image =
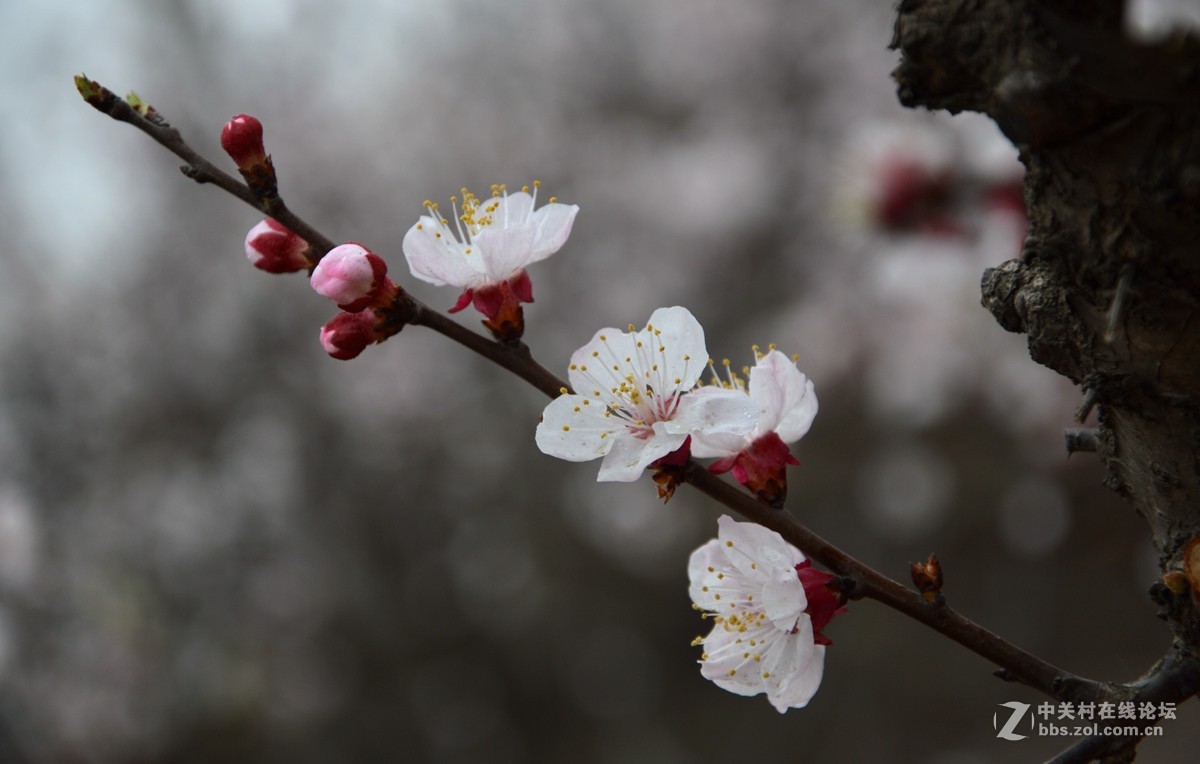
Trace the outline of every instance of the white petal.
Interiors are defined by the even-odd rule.
[[[532,253],[528,262],[532,263],[546,258],[558,251],[565,243],[570,235],[574,220],[579,209],[578,205],[567,205],[552,203],[538,209],[533,215],[531,221],[536,231]]]
[[[814,644],[811,622],[808,616],[804,616],[799,630],[793,634],[788,634],[770,646],[762,660],[764,671],[771,675],[763,681],[770,703],[781,713],[790,708],[801,708],[807,705],[819,687],[823,674],[825,646]]]
[[[484,201],[485,206],[494,202],[498,203],[495,210],[491,215],[494,227],[502,228],[523,226],[530,222],[533,200],[529,193],[521,191]]]
[[[675,414],[667,425],[668,431],[692,434],[692,455],[701,458],[731,456],[746,447],[760,417],[761,410],[749,396],[740,391],[711,387],[703,387],[688,393],[683,397]]]
[[[718,623],[703,641],[704,658],[701,662],[701,673],[703,677],[712,681],[721,688],[739,695],[750,696],[765,692],[763,665],[766,651],[780,635],[771,627],[750,628],[745,631],[727,629],[724,624]]]
[[[614,359],[623,360],[627,353],[626,348],[633,346],[628,334],[614,328],[605,328],[598,331],[590,341],[572,354],[568,371],[568,378],[573,389],[580,392],[598,397],[611,404],[617,405],[621,402],[611,388],[618,386],[627,370],[615,372],[610,368]],[[618,348],[620,355],[613,351]]]
[[[750,397],[763,408],[763,416],[760,422],[760,431],[764,433],[774,430],[785,443],[795,442],[807,432],[817,412],[817,403],[812,384],[783,353],[773,350],[768,353],[751,369],[748,389]]]
[[[719,592],[713,590],[719,581],[716,577],[718,573],[723,573],[728,565],[719,541],[714,539],[694,551],[690,556],[688,561],[689,595],[695,605],[714,613],[719,607],[719,601],[714,598]]]
[[[604,416],[606,407],[594,399],[578,395],[563,395],[551,402],[544,411],[542,421],[537,427],[535,439],[540,450],[548,455],[570,461],[587,461],[607,455],[624,428],[613,424],[619,420]]]
[[[807,607],[807,600],[803,585],[793,567],[774,576],[762,587],[761,598],[762,605],[767,617],[777,629],[791,631]]]
[[[656,423],[654,436],[644,439],[625,434],[609,437],[615,441],[602,463],[597,481],[608,481],[631,482],[637,479],[649,464],[679,448],[687,437],[683,435],[674,435],[659,431],[660,423]]]
[[[472,248],[477,248],[483,261],[484,271],[493,282],[500,282],[506,280],[520,270],[529,262],[533,243],[534,229],[528,225],[510,228],[485,228],[473,237]]]
[[[784,414],[775,430],[784,443],[792,443],[804,436],[808,431],[818,411],[818,403],[812,380],[806,380],[805,393],[799,402]]]
[[[782,538],[779,534],[755,523],[735,521],[723,514],[718,520],[719,528],[718,538],[724,546],[731,563],[744,575],[750,575],[752,571],[762,569],[770,579],[782,571],[792,570],[805,559],[801,552]]]
[[[403,252],[413,275],[419,279],[440,286],[449,285],[462,288],[473,288],[486,282],[486,276],[474,265],[479,262],[463,255],[457,241],[450,241],[444,233],[440,239],[436,234],[437,223],[429,216],[422,216],[418,223],[406,232],[402,245]]]
[[[659,308],[651,316],[647,326],[653,328],[639,333],[648,341],[653,340],[654,344],[649,346],[661,369],[659,373],[666,389],[655,390],[662,396],[692,389],[707,365],[708,355],[705,345],[703,328],[691,313],[684,307]]]
[[[713,540],[693,553],[689,561],[689,594],[695,604],[708,611],[726,615],[737,613],[762,610],[764,585],[768,582],[763,571],[751,571],[750,575],[745,575],[732,564],[726,554],[724,545],[718,540]]]

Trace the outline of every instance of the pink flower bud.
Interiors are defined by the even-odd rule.
[[[357,243],[350,242],[334,248],[319,262],[311,276],[311,285],[317,293],[336,302],[344,311],[357,312],[369,306],[372,296],[388,281],[386,263],[379,257]]]
[[[255,267],[270,273],[289,273],[307,269],[311,265],[309,245],[297,235],[272,218],[266,218],[251,229],[245,238],[245,250],[248,258]]]
[[[234,117],[223,127],[220,140],[222,147],[242,170],[264,163],[267,157],[263,142],[263,130],[261,122],[252,116],[242,114]]]
[[[332,319],[321,329],[320,340],[325,351],[334,358],[341,360],[348,360],[357,356],[370,344],[376,341],[374,326],[376,317],[372,311],[365,310],[357,313],[340,313]]]

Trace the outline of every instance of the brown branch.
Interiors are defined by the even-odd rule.
[[[211,183],[246,203],[264,212],[304,239],[322,256],[334,247],[334,243],[288,209],[280,196],[259,200],[248,186],[215,166],[188,145],[177,129],[173,127],[153,108],[143,104],[132,93],[127,100],[138,104],[148,112],[145,116],[133,105],[98,83],[81,75],[75,78],[77,88],[86,101],[95,108],[115,120],[129,124],[146,134],[169,151],[188,163],[180,168],[183,174],[199,183]]]
[[[1194,658],[1184,657],[1173,648],[1144,679],[1130,686],[1137,689],[1123,699],[1139,704],[1146,702],[1181,702],[1197,694],[1200,689],[1200,663]],[[1146,735],[1142,734],[1131,736],[1116,736],[1094,735],[1081,739],[1050,760],[1050,764],[1083,764],[1094,760],[1109,761],[1131,761],[1135,755],[1137,746]]]
[[[790,513],[771,508],[731,484],[716,477],[692,460],[683,468],[684,479],[712,499],[744,517],[780,533],[789,542],[839,575],[844,593],[851,599],[870,598],[907,615],[1001,667],[1002,673],[1059,700],[1095,699],[1104,696],[1104,686],[1066,672],[1015,646],[949,608],[942,601],[928,602],[920,593],[901,584],[861,562],[807,528]],[[552,398],[570,386],[536,361],[524,344],[506,345],[483,337],[404,293],[397,308],[407,323],[424,326],[458,343],[511,372]],[[188,163],[184,173],[198,181],[212,183],[259,210],[264,206],[248,187],[218,169],[189,147],[178,132],[156,116],[150,120],[97,84],[85,80],[102,98],[92,99],[81,85],[80,89],[86,100],[108,116],[136,127]],[[333,248],[332,242],[290,212],[276,196],[279,204],[267,212],[323,253]]]

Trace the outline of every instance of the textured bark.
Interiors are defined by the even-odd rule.
[[[904,55],[895,75],[903,104],[957,112],[967,110],[988,113],[1019,149],[1027,170],[1025,196],[1031,223],[1021,258],[985,272],[982,301],[1006,330],[1028,334],[1031,357],[1084,387],[1083,417],[1095,404],[1099,413],[1098,452],[1106,467],[1105,483],[1122,495],[1146,521],[1165,571],[1181,569],[1185,545],[1200,532],[1200,101],[1200,42],[1179,36],[1152,46],[1131,42],[1122,33],[1123,4],[1117,0],[905,0],[900,3],[893,44]],[[1195,597],[1158,585],[1153,592],[1177,638],[1176,662],[1190,662],[1200,656],[1200,628]]]

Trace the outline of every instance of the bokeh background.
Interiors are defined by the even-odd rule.
[[[690,640],[705,628],[686,598],[686,555],[713,534],[720,508],[685,489],[663,507],[651,483],[595,484],[595,464],[563,464],[538,454],[531,434],[545,400],[530,388],[432,334],[412,328],[350,363],[326,358],[315,337],[334,310],[298,277],[257,273],[241,253],[255,210],[178,174],[179,162],[139,133],[88,109],[71,87],[76,72],[153,103],[202,152],[219,161],[218,130],[236,112],[260,117],[290,206],[332,238],[368,243],[421,300],[448,307],[457,295],[408,278],[399,245],[425,199],[542,179],[546,191],[582,208],[570,243],[535,271],[526,342],[554,370],[599,327],[643,322],[657,306],[688,305],[706,327],[710,354],[749,363],[751,343],[777,342],[816,383],[822,409],[792,471],[790,509],[837,544],[903,581],[910,561],[938,552],[952,605],[1065,669],[1102,679],[1131,680],[1163,652],[1169,638],[1146,594],[1157,564],[1137,517],[1104,489],[1097,459],[1062,449],[1079,391],[1027,358],[1022,337],[1005,334],[977,303],[980,271],[1019,252],[1021,215],[969,193],[955,203],[955,225],[882,227],[872,211],[882,161],[903,153],[962,179],[967,189],[1020,177],[1015,153],[983,118],[908,113],[896,104],[889,75],[892,8],[878,0],[445,0],[434,2],[11,0],[0,4],[0,92],[7,107],[0,140],[0,762],[591,762],[852,761],[968,764],[1045,759],[1063,740],[997,741],[992,725],[998,702],[1042,698],[992,678],[989,663],[873,602],[857,603],[831,626],[825,683],[808,708],[779,715],[762,699],[730,696],[700,678]],[[1141,748],[1146,761],[1189,762],[1200,740],[1192,706]],[[1195,2],[1135,2],[1129,23],[1147,36],[1200,17]]]

